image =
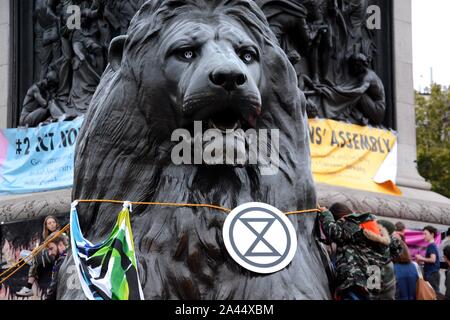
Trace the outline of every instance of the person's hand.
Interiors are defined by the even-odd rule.
[[[422,262],[424,258],[424,257],[419,254],[415,254],[417,255],[414,257],[416,257],[416,261],[418,262]]]
[[[396,239],[402,240],[402,238],[399,232],[398,231],[394,231],[392,235],[394,236],[392,237],[398,238]]]
[[[329,210],[325,207],[321,207],[318,209],[322,212],[328,211]]]

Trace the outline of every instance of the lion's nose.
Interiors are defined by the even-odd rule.
[[[247,76],[239,70],[219,70],[212,71],[209,76],[210,80],[214,85],[222,87],[228,91],[234,90],[247,83]]]

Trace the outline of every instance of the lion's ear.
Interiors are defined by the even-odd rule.
[[[120,68],[124,49],[125,43],[128,37],[127,35],[123,35],[121,36],[115,37],[111,42],[109,48],[108,59],[110,64],[115,71],[116,71]]]

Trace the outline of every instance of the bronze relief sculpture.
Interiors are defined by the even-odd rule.
[[[281,46],[287,54],[297,71],[300,89],[304,92],[308,100],[307,107],[309,118],[317,117],[348,122],[361,125],[383,126],[386,112],[386,100],[383,82],[374,71],[372,66],[377,55],[377,50],[374,39],[374,31],[369,29],[366,24],[368,17],[367,10],[371,1],[365,0],[255,0],[265,13],[271,27],[277,36]],[[360,67],[362,62],[364,66]]]
[[[275,34],[279,44],[296,70],[299,86],[307,98],[307,111],[310,118],[318,117],[345,121],[359,125],[392,126],[392,101],[386,101],[384,81],[389,81],[385,70],[381,76],[374,70],[379,54],[374,37],[376,31],[369,29],[366,24],[369,5],[380,2],[376,0],[254,0],[265,14],[271,28]],[[100,0],[35,0],[35,62],[37,66],[34,85],[46,79],[48,73],[52,71],[58,75],[58,87],[50,94],[47,112],[29,114],[25,109],[20,126],[32,126],[44,122],[72,119],[86,113],[101,76],[106,66],[107,50],[110,42],[114,37],[125,34],[132,18],[145,0],[116,0],[112,1]],[[354,75],[351,70],[355,55],[364,55],[366,61],[365,72],[367,76]],[[80,28],[73,29],[69,26],[73,14],[70,10],[73,5],[80,7]],[[373,87],[368,91],[364,78],[377,78],[377,92],[374,99]],[[55,113],[49,111],[50,107],[59,111]],[[367,103],[370,99],[375,103]]]

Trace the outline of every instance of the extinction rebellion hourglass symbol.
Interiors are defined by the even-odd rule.
[[[257,237],[251,246],[247,251],[244,256],[247,257],[252,257],[265,256],[269,257],[276,256],[282,256],[264,237],[265,235],[276,220],[275,218],[271,219],[267,218],[261,218],[257,219],[247,218],[248,219],[241,218],[240,220],[248,229],[254,233]],[[251,225],[253,224],[261,224],[266,226],[259,232]],[[268,251],[264,252],[263,251],[259,252],[254,249],[258,246],[265,246]]]
[[[265,274],[273,273],[279,271],[287,266],[293,259],[295,255],[297,247],[297,240],[295,230],[291,222],[282,212],[275,208],[266,204],[260,203],[247,203],[233,210],[228,217],[224,224],[223,233],[225,245],[232,258],[241,266],[253,272]]]

